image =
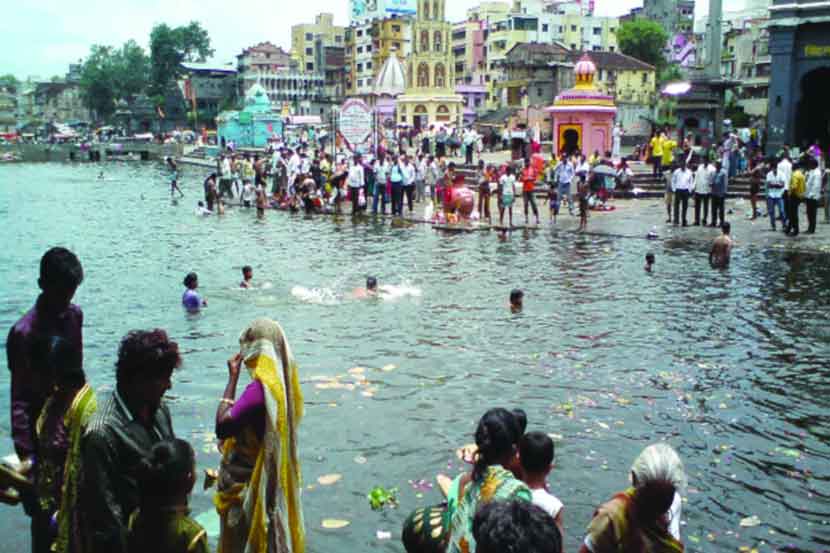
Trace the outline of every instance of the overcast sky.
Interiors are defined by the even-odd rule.
[[[263,41],[270,41],[288,49],[290,45],[290,28],[292,24],[313,21],[314,15],[320,12],[334,13],[336,24],[348,25],[348,0],[307,0],[295,3],[289,0],[165,0],[9,0],[15,7],[4,10],[0,22],[0,74],[12,73],[22,79],[32,75],[45,78],[66,73],[67,65],[85,56],[92,44],[119,45],[132,38],[146,48],[150,31],[154,24],[164,22],[173,25],[185,24],[191,20],[199,20],[209,33],[216,52],[215,60],[232,61],[244,47]],[[601,15],[621,15],[642,4],[642,0],[596,0],[596,10]],[[447,5],[448,20],[458,21],[463,19],[467,8],[477,4],[479,0],[448,0]],[[709,4],[707,0],[697,0],[699,8]],[[744,0],[726,0],[726,7]]]

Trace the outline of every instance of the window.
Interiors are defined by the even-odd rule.
[[[362,87],[363,85],[363,81],[362,79],[358,79],[357,84],[358,87]]]
[[[593,52],[594,51],[601,51],[601,46],[596,46],[596,45],[592,47]]]
[[[570,49],[573,50],[577,49],[576,48],[576,44],[572,43],[570,45]]]
[[[363,46],[359,46],[361,47],[357,47],[357,53],[363,53]]]
[[[306,48],[305,50],[305,54],[311,56],[309,55],[313,55],[313,48]]]
[[[363,30],[361,29],[360,28],[357,32],[357,36],[360,37],[364,36],[363,35]]]
[[[372,62],[367,62],[365,67],[366,67],[367,70],[370,70],[372,67]]]
[[[593,30],[593,35],[596,36],[601,36],[602,32],[602,31],[601,27],[594,27]]]
[[[343,38],[344,37],[340,35],[336,35],[335,38],[335,42],[338,43],[342,43]]]
[[[310,41],[314,38],[312,33],[305,33],[305,39],[306,41]]]
[[[615,51],[615,47],[614,46],[610,46],[609,49],[610,52],[614,52]]]
[[[476,107],[480,107],[482,102],[481,103],[481,98],[476,97],[474,101],[475,108]]]
[[[542,32],[548,32],[549,27],[548,24],[544,23],[546,24],[542,24]]]
[[[571,25],[571,32],[576,32],[577,28],[577,26],[575,25]]]
[[[439,88],[443,88],[445,85],[445,69],[443,63],[438,63],[435,67],[435,77],[434,81],[435,87]]]
[[[401,50],[401,44],[398,42],[394,42],[393,45],[394,48],[399,51]]]
[[[422,62],[418,68],[417,87],[429,87],[429,68],[427,64]]]
[[[392,27],[392,31],[395,33],[399,33],[401,32],[401,28],[400,25],[393,25]]]
[[[642,75],[642,84],[646,84],[648,79],[648,75],[647,72],[643,72]]]
[[[564,26],[561,26],[561,24],[558,28],[558,31],[561,35],[564,31]]]
[[[309,71],[313,71],[314,69],[314,64],[312,63],[307,63],[306,66],[306,70]]]
[[[434,34],[434,44],[433,44],[435,53],[436,52],[441,52],[442,50],[442,35],[441,31],[436,31]]]
[[[543,93],[542,88],[537,88],[537,96],[538,98],[542,97]]]
[[[372,46],[367,44],[365,50],[367,53],[372,51]]]
[[[357,72],[359,73],[363,71],[363,65],[362,63],[358,63],[356,67]]]

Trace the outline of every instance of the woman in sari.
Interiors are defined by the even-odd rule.
[[[36,424],[37,442],[37,462],[35,467],[34,488],[37,501],[37,509],[34,515],[38,531],[33,533],[34,540],[33,549],[36,553],[54,551],[58,553],[78,552],[83,550],[77,506],[80,470],[80,453],[81,439],[89,421],[97,406],[95,394],[87,383],[81,364],[81,355],[77,349],[61,337],[52,336],[42,346],[43,362],[53,375],[54,391],[44,405]]]
[[[681,501],[679,493],[685,488],[686,480],[683,464],[676,452],[668,444],[658,443],[648,447],[638,456],[631,468],[632,487],[614,496],[611,500],[600,506],[588,528],[588,532],[581,549],[581,553],[610,553],[620,551],[635,553],[682,553],[684,548],[680,541],[679,530]]]
[[[518,410],[511,412],[501,408],[488,410],[480,420],[475,434],[476,450],[473,471],[461,475],[452,481],[445,505],[419,509],[410,515],[404,525],[402,539],[407,553],[475,553],[476,543],[473,533],[473,525],[475,514],[481,506],[497,500],[522,500],[530,502],[532,497],[530,490],[523,482],[515,477],[512,470],[518,470],[517,445],[526,427],[526,417],[523,411]]]
[[[303,518],[300,498],[301,482],[297,443],[297,429],[303,414],[303,399],[296,365],[289,345],[279,324],[269,319],[256,319],[240,335],[240,353],[228,361],[229,379],[216,413],[216,433],[221,442],[222,458],[217,491],[214,502],[221,519],[218,553],[304,553],[305,540]],[[240,397],[235,399],[240,370],[243,364],[247,368],[252,380]]]

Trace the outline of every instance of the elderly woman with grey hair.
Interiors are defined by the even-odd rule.
[[[686,486],[686,478],[683,464],[675,450],[665,443],[649,445],[637,458],[631,468],[632,487],[618,494],[598,508],[588,528],[587,534],[580,553],[607,553],[619,551],[653,553],[682,553],[683,546],[679,538],[679,524],[681,504],[680,493]]]

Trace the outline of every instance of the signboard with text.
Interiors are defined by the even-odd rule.
[[[366,103],[361,100],[355,99],[350,99],[343,104],[340,110],[338,124],[340,134],[344,140],[348,149],[354,152],[359,148],[366,145],[372,135],[373,127],[373,112]]]
[[[416,0],[385,0],[385,13],[391,15],[416,15],[417,11],[417,4]]]

